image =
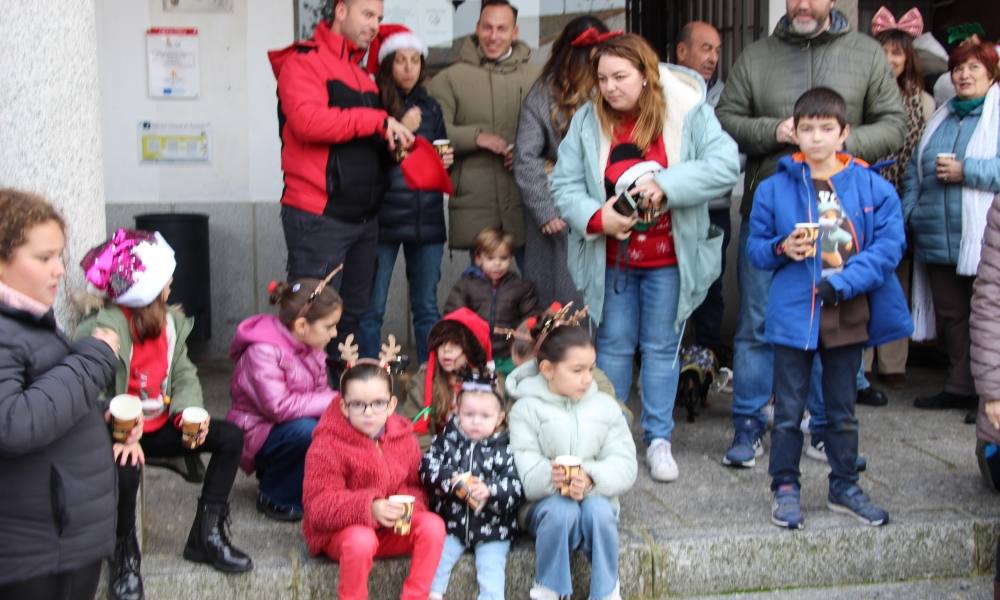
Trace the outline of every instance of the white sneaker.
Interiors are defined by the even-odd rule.
[[[651,476],[654,480],[662,482],[671,482],[676,480],[679,475],[678,467],[671,453],[671,442],[661,438],[657,438],[652,440],[647,450],[646,457],[647,463],[649,467]]]
[[[529,592],[529,598],[532,600],[560,600],[560,597],[558,593],[535,581]]]
[[[438,593],[432,592],[428,595],[428,600],[443,600],[443,595]]]
[[[620,580],[616,585],[613,591],[609,595],[605,596],[602,600],[621,600],[622,598],[620,592]]]

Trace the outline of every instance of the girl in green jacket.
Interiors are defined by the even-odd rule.
[[[142,438],[135,444],[114,444],[118,473],[118,510],[115,552],[109,563],[108,597],[115,599],[140,599],[144,596],[140,568],[141,557],[135,529],[137,493],[144,456],[175,457],[196,453],[211,452],[195,519],[182,555],[190,561],[207,563],[221,571],[231,573],[250,571],[252,559],[230,543],[227,523],[229,511],[228,499],[239,464],[244,439],[240,428],[224,420],[212,420],[203,407],[201,388],[196,369],[187,354],[186,341],[193,324],[178,308],[168,307],[167,302],[176,263],[172,249],[158,232],[118,229],[111,239],[90,251],[81,262],[87,281],[107,298],[104,307],[81,322],[76,337],[88,336],[96,327],[114,331],[120,339],[120,352],[112,395],[132,395],[141,401]],[[187,437],[182,431],[182,420],[193,421],[192,413],[200,413],[198,431]]]
[[[507,395],[516,400],[510,412],[510,444],[528,504],[521,509],[522,525],[536,537],[536,576],[529,596],[535,600],[555,599],[572,594],[570,554],[579,549],[587,554],[592,567],[589,598],[614,600],[621,598],[618,577],[618,497],[633,485],[637,472],[636,450],[629,427],[615,399],[598,390],[592,375],[597,355],[589,334],[583,327],[554,318],[554,324],[542,332],[536,359],[522,365],[508,376],[506,383]]]

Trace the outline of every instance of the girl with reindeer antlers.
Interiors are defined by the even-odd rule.
[[[363,599],[368,597],[368,577],[375,558],[411,555],[410,571],[399,597],[405,599],[427,599],[446,537],[442,518],[429,510],[419,473],[421,452],[409,421],[393,413],[398,402],[394,395],[390,368],[399,349],[393,337],[383,346],[379,359],[358,359],[358,350],[351,334],[340,346],[342,359],[347,366],[340,379],[341,399],[330,404],[314,431],[313,441],[306,455],[303,494],[304,515],[303,530],[310,554],[325,554],[340,564],[337,597],[343,600]]]

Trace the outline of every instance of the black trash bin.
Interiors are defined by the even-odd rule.
[[[211,333],[211,304],[208,215],[193,213],[138,214],[135,219],[137,229],[158,231],[174,250],[177,264],[168,303],[182,305],[186,315],[194,318],[194,327],[189,340],[196,342],[209,340]]]

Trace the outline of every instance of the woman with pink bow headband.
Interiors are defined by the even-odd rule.
[[[923,90],[923,78],[913,42],[923,31],[923,19],[918,9],[912,8],[897,21],[884,5],[876,12],[871,25],[871,33],[883,47],[892,71],[896,77],[907,118],[907,125],[903,145],[897,154],[885,158],[896,161],[881,171],[882,175],[895,186],[899,195],[903,195],[902,178],[914,150],[920,139],[926,123],[933,113],[935,106],[933,98]],[[908,339],[903,339],[865,351],[864,359],[865,371],[869,378],[874,368],[874,359],[877,354],[879,374],[892,389],[902,389],[905,384],[905,367],[908,356]],[[905,293],[909,294],[911,261],[905,256],[897,268],[897,275]]]

